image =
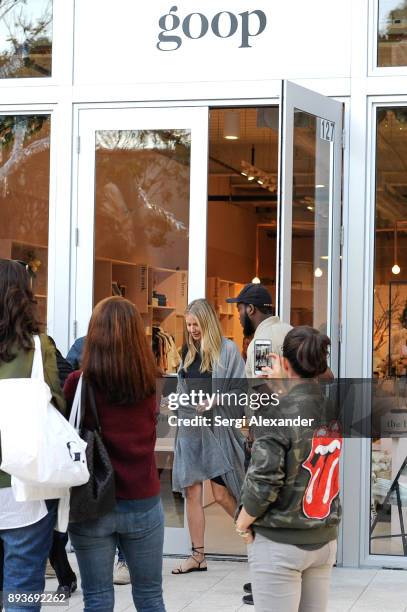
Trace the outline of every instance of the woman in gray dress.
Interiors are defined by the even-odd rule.
[[[192,554],[171,573],[178,574],[207,570],[204,547],[205,517],[202,503],[203,481],[210,480],[214,498],[230,516],[234,516],[244,478],[244,437],[240,429],[230,425],[214,426],[214,416],[238,418],[244,416],[244,407],[215,405],[209,411],[207,402],[197,406],[178,406],[178,419],[188,419],[200,415],[207,417],[210,424],[194,427],[179,425],[175,442],[173,473],[173,490],[183,493],[186,499],[187,518],[192,545]],[[192,389],[213,393],[234,393],[238,395],[245,391],[245,368],[243,360],[235,343],[223,337],[219,321],[213,308],[205,299],[198,299],[189,304],[185,313],[185,330],[186,344],[183,349],[182,360],[178,373],[178,393],[190,393]]]

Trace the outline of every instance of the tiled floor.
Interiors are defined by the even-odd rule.
[[[164,559],[164,594],[167,612],[223,612],[250,611],[254,608],[243,605],[241,600],[243,583],[249,580],[247,563],[226,561],[210,561],[208,573],[172,576],[171,569],[179,562],[174,559]],[[334,568],[328,612],[407,612],[407,572],[398,570],[362,570]],[[129,586],[116,587],[116,598],[115,611],[134,610]],[[76,592],[70,602],[69,610],[83,611],[81,592]],[[56,580],[47,580],[47,590],[56,589]],[[77,572],[74,555],[70,555],[71,564]]]

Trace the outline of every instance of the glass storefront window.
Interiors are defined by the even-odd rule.
[[[113,295],[122,295],[134,303],[142,316],[147,334],[151,340],[157,363],[164,372],[175,375],[179,365],[183,339],[184,312],[187,305],[191,135],[190,130],[169,129],[165,130],[116,130],[96,132],[95,215],[95,252],[94,303]],[[174,427],[169,430],[158,433],[156,452],[167,527],[182,527],[184,522],[184,506],[182,497],[172,493],[171,479],[174,448]]]
[[[244,357],[251,337],[244,338],[236,304],[227,304],[226,299],[237,295],[245,284],[257,280],[268,288],[275,304],[276,294],[277,206],[279,107],[230,108],[211,109],[209,127],[209,156],[207,242],[207,298],[214,306],[218,315],[224,336],[234,341]],[[231,520],[214,500],[209,482],[204,484],[204,500],[206,527],[205,542],[206,550],[211,553],[245,555],[244,543],[236,541]]]
[[[319,138],[320,119],[303,111],[295,110],[294,119],[294,138],[292,234],[291,307],[291,325],[309,325],[318,329],[323,333],[327,333],[328,291],[329,200],[330,179],[331,141]]]
[[[246,108],[212,109],[210,113],[208,203],[207,262],[207,297],[214,304],[219,316],[224,335],[235,341],[243,355],[248,339],[244,339],[235,304],[226,304],[226,298],[236,296],[245,284],[256,279],[268,288],[275,304],[276,296],[277,195],[279,107]]]
[[[50,115],[0,115],[0,257],[21,260],[28,264],[33,281],[33,289],[38,306],[38,313],[42,325],[46,323],[48,261],[49,182],[50,176]]]
[[[403,66],[407,66],[407,0],[379,0],[378,39],[378,55],[377,62],[379,67]]]
[[[394,414],[390,422],[396,422],[407,416],[407,405],[405,387],[407,372],[407,168],[406,160],[407,138],[407,107],[378,108],[377,115],[376,177],[375,242],[374,310],[373,329],[373,373]],[[371,467],[371,541],[370,550],[372,554],[407,555],[407,547],[402,539],[403,523],[407,525],[407,469],[401,469],[407,456],[407,438],[398,436],[396,431],[389,431],[389,437],[372,440]],[[400,495],[395,491],[386,499],[392,484],[398,482]],[[388,381],[395,378],[397,384]]]
[[[50,77],[52,70],[52,0],[4,0],[0,4],[0,78]]]

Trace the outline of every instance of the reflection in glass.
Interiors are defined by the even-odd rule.
[[[191,135],[189,130],[116,130],[96,132],[95,247],[94,303],[112,295],[122,295],[135,303],[144,321],[146,332],[150,338],[158,366],[169,375],[177,372],[183,341],[183,324],[188,292],[188,255]],[[159,430],[156,449],[167,526],[183,526],[183,500],[172,493],[171,481],[174,441],[169,427],[164,431]]]
[[[294,119],[293,200],[292,223],[291,318],[291,325],[310,325],[327,334],[328,285],[329,206],[331,142],[322,138],[320,118],[295,109]]]
[[[377,114],[376,178],[374,303],[373,328],[373,375],[380,380],[384,395],[391,397],[391,404],[394,411],[393,423],[407,418],[407,397],[405,381],[407,374],[407,171],[406,157],[407,137],[407,108],[379,108]],[[405,468],[397,480],[400,486],[400,504],[395,490],[388,498],[389,492],[407,455],[407,437],[397,437],[397,431],[393,431],[388,437],[372,440],[371,473],[371,524],[372,528],[370,548],[372,554],[407,555],[407,548],[403,545],[401,517],[407,526],[407,476]],[[398,378],[398,385],[391,385],[397,389],[397,396],[393,398],[386,388],[386,380],[389,376]]]
[[[275,305],[276,293],[277,196],[279,107],[237,108],[232,109],[214,109],[210,110],[209,139],[208,221],[207,246],[207,297],[213,304],[219,316],[224,335],[235,342],[244,355],[248,340],[244,339],[236,305],[226,303],[226,298],[236,296],[246,283],[252,282],[256,278],[269,289]],[[237,125],[237,139],[228,139],[228,119],[231,115]]]
[[[275,304],[276,292],[277,197],[279,107],[263,107],[210,109],[209,134],[208,220],[207,231],[207,298],[214,306],[218,315],[224,336],[234,341],[245,359],[251,336],[244,337],[236,305],[227,303],[226,299],[237,295],[246,283],[252,282],[255,278],[269,289]],[[232,521],[214,500],[210,482],[204,483],[205,533],[205,549],[210,553],[236,555],[246,555],[244,543],[236,540]]]
[[[378,67],[401,66],[407,66],[407,0],[379,0],[378,40]]]
[[[50,115],[0,115],[0,257],[22,260],[29,264],[31,274],[33,278],[33,289],[38,305],[38,314],[42,323],[46,324],[46,310],[48,263],[48,232],[50,149]]]
[[[0,78],[47,77],[51,76],[52,50],[52,0],[3,0],[0,5]]]

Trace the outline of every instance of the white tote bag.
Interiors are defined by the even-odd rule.
[[[75,430],[50,402],[51,393],[44,379],[40,339],[36,335],[34,358],[31,379],[16,379],[0,381],[0,428],[2,459],[0,469],[12,475],[12,483],[17,501],[25,501],[29,499],[47,499],[66,496],[68,487],[83,485],[89,478],[85,455],[86,445]],[[51,489],[45,494],[46,489]]]
[[[67,524],[69,512],[69,508],[70,488],[66,487],[61,488],[48,486],[34,485],[28,483],[12,475],[11,481],[14,494],[16,501],[31,501],[36,500],[59,499],[58,521]],[[76,431],[79,431],[81,412],[80,413],[81,403],[82,375],[78,383],[71,410],[69,422]]]

